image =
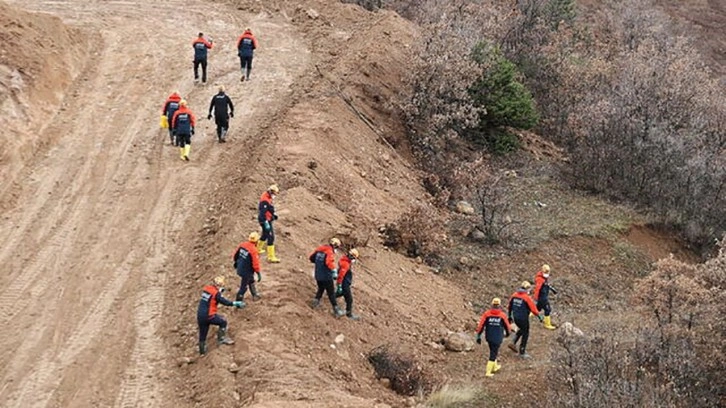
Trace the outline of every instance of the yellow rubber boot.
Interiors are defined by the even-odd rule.
[[[184,160],[189,160],[191,146],[188,143],[184,148]]]
[[[555,330],[556,328],[556,326],[552,325],[551,320],[551,316],[545,316],[543,320],[543,324],[545,328],[551,330]]]
[[[497,360],[494,361],[494,366],[492,372],[495,373],[499,371],[502,367],[503,366],[499,365]]]
[[[267,248],[267,261],[271,263],[279,263],[280,259],[277,258],[275,254],[275,249],[274,245],[268,245]]]
[[[261,254],[265,253],[265,250],[266,242],[261,240],[258,240],[256,247],[259,254]]]
[[[493,370],[495,366],[495,362],[491,361],[488,361],[487,364],[485,377],[494,377]]]
[[[184,147],[180,147],[180,158],[181,160],[185,160],[185,151]]]

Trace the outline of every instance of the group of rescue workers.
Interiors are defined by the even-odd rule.
[[[479,321],[476,331],[476,342],[481,344],[483,334],[489,348],[489,355],[486,368],[486,376],[491,377],[502,368],[498,361],[498,354],[505,337],[509,337],[514,330],[511,324],[515,324],[517,329],[514,337],[508,347],[525,360],[531,357],[526,351],[530,331],[529,320],[531,316],[537,317],[546,329],[552,330],[556,329],[551,320],[551,307],[549,303],[549,293],[557,294],[556,290],[551,286],[549,281],[551,270],[550,265],[544,264],[536,274],[535,278],[534,301],[529,294],[531,287],[530,281],[523,281],[518,289],[510,296],[506,315],[502,308],[501,299],[497,297],[492,300],[490,309],[484,312]]]
[[[280,189],[273,183],[261,196],[258,206],[258,220],[262,232],[251,232],[246,241],[240,243],[233,253],[233,266],[241,280],[240,286],[234,301],[226,299],[223,295],[226,279],[221,275],[214,278],[211,284],[204,286],[197,313],[199,332],[199,354],[207,354],[206,341],[210,325],[218,325],[217,344],[234,344],[233,340],[227,337],[228,322],[217,313],[219,304],[243,309],[246,305],[244,300],[248,289],[253,301],[262,299],[255,284],[262,281],[260,254],[266,253],[267,262],[280,263],[275,252],[273,223],[278,219],[273,202]],[[549,283],[550,267],[544,264],[535,276],[534,301],[530,296],[531,283],[525,280],[510,298],[506,314],[502,309],[501,298],[493,298],[491,308],[482,314],[476,330],[476,342],[481,345],[483,335],[490,349],[486,369],[486,376],[490,377],[502,368],[498,361],[498,355],[501,344],[513,331],[512,323],[516,325],[517,331],[508,347],[522,358],[530,358],[526,351],[530,333],[529,320],[531,316],[537,317],[547,330],[556,328],[551,321],[550,292],[557,293]],[[319,308],[323,294],[327,295],[334,317],[346,316],[352,320],[360,320],[359,316],[353,313],[353,297],[351,288],[353,276],[352,267],[360,255],[356,248],[349,248],[336,263],[336,254],[342,249],[342,242],[334,236],[327,244],[318,247],[307,257],[314,266],[314,276],[318,288],[310,306],[314,309]],[[162,109],[161,128],[168,128],[170,143],[179,147],[181,160],[189,161],[191,138],[195,134],[196,118],[179,92],[175,91],[167,99]],[[234,116],[234,106],[223,85],[219,85],[217,94],[212,97],[209,107],[208,120],[214,115],[218,142],[225,143],[229,125],[229,118]],[[236,42],[242,72],[241,81],[249,80],[252,67],[253,53],[259,44],[248,27]],[[207,83],[207,53],[213,46],[213,40],[200,33],[192,44],[194,51],[194,81],[199,81],[199,68],[202,68],[201,83]],[[338,306],[337,298],[343,296],[345,301],[345,311]]]
[[[273,202],[280,190],[276,184],[272,184],[261,196],[258,205],[258,222],[262,232],[252,231],[247,240],[240,243],[232,254],[233,266],[241,280],[240,286],[234,301],[226,299],[223,295],[226,278],[221,275],[214,278],[211,284],[204,286],[197,310],[197,320],[199,328],[199,354],[206,354],[207,350],[206,340],[210,325],[219,326],[217,341],[218,345],[235,343],[226,335],[229,322],[217,313],[218,305],[232,306],[240,309],[246,307],[245,296],[248,290],[254,302],[262,298],[255,285],[262,280],[260,254],[266,253],[266,258],[269,263],[279,263],[280,259],[276,257],[274,224],[278,219]],[[336,254],[342,247],[341,240],[333,236],[327,244],[317,247],[308,257],[309,261],[314,264],[314,277],[317,283],[317,291],[311,305],[314,310],[319,307],[323,294],[326,293],[332,306],[332,312],[335,317],[347,316],[351,320],[357,321],[361,318],[353,312],[353,297],[352,293],[353,273],[352,267],[360,255],[356,248],[351,248],[336,261]],[[337,302],[337,297],[344,297],[346,309],[342,311]]]
[[[180,158],[185,161],[189,161],[192,137],[195,133],[196,117],[189,107],[187,100],[182,97],[179,91],[174,91],[165,101],[160,119],[160,127],[168,129],[171,144],[180,148]],[[213,96],[209,105],[208,120],[214,115],[218,142],[225,143],[229,127],[229,119],[234,117],[234,106],[223,85],[219,85],[217,94]],[[252,62],[255,50],[258,46],[257,40],[249,27],[237,39],[237,51],[240,61],[242,74],[241,81],[249,80],[252,68]],[[202,84],[207,82],[207,64],[208,50],[213,47],[213,39],[205,37],[201,31],[191,44],[194,50],[193,69],[195,82],[199,82],[199,67],[202,71],[201,80]]]

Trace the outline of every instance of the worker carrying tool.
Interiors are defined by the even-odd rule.
[[[338,306],[335,291],[335,281],[338,277],[338,271],[336,267],[335,254],[341,245],[340,239],[333,237],[328,244],[322,245],[315,249],[309,257],[310,262],[315,264],[315,270],[314,274],[317,285],[317,291],[314,299],[311,305],[314,309],[319,307],[323,293],[326,292],[329,300],[333,308],[333,313],[335,317],[339,317],[345,314]]]
[[[251,294],[253,300],[259,300],[260,296],[255,285],[254,275],[257,274],[257,282],[260,282],[262,278],[258,251],[256,245],[260,238],[257,232],[250,233],[247,241],[240,243],[234,252],[233,256],[234,262],[234,266],[238,274],[241,278],[241,283],[240,288],[236,296],[236,301],[244,301],[245,294],[248,288]]]
[[[162,114],[160,120],[160,126],[165,129],[168,129],[171,145],[175,145],[175,137],[173,128],[171,125],[174,113],[179,109],[180,103],[182,99],[179,91],[173,91],[171,95],[167,98],[162,109]]]
[[[358,259],[360,254],[356,248],[352,248],[344,255],[340,259],[338,265],[338,273],[336,289],[336,297],[344,296],[346,306],[345,315],[352,320],[360,320],[360,316],[353,314],[353,297],[352,293],[353,273],[352,266]]]
[[[257,247],[259,253],[264,253],[266,243],[267,255],[267,261],[273,263],[279,263],[280,261],[276,256],[274,243],[275,237],[273,224],[279,217],[275,214],[274,199],[279,193],[279,188],[276,184],[272,184],[261,196],[258,206],[258,221],[262,229],[261,237]]]
[[[549,293],[557,294],[555,288],[550,285],[549,281],[551,272],[551,268],[548,264],[544,264],[535,276],[535,281],[534,298],[536,302],[537,311],[544,311],[544,317],[543,321],[545,329],[553,330],[557,327],[551,323],[551,314],[552,310],[549,301]]]
[[[508,346],[512,351],[517,352],[521,358],[527,359],[531,356],[526,353],[526,349],[529,336],[529,314],[531,313],[536,316],[541,322],[543,318],[538,312],[534,302],[529,295],[531,284],[527,281],[523,281],[515,293],[510,297],[508,307],[508,323],[514,322],[518,329],[512,341]],[[521,340],[518,350],[517,343]]]
[[[491,303],[491,308],[483,313],[478,324],[476,332],[476,340],[477,344],[481,344],[482,333],[485,335],[485,339],[489,347],[489,356],[486,368],[486,376],[491,377],[502,368],[497,361],[498,354],[503,338],[510,336],[511,328],[508,322],[507,317],[501,309],[501,302],[500,298],[494,298]]]
[[[234,344],[234,341],[227,336],[228,323],[223,317],[217,314],[218,304],[240,308],[244,307],[244,303],[237,301],[232,302],[221,296],[224,290],[225,280],[224,276],[218,276],[213,279],[213,284],[204,286],[197,312],[197,318],[199,329],[199,354],[204,355],[207,351],[206,340],[210,325],[215,325],[219,327],[217,334],[217,341],[219,345],[226,344]]]

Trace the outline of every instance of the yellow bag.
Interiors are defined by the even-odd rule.
[[[168,119],[166,115],[161,115],[160,118],[160,127],[163,129],[167,129],[169,126]]]

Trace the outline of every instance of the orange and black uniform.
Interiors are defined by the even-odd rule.
[[[549,279],[544,276],[544,272],[540,269],[535,276],[535,283],[534,298],[536,302],[536,308],[540,311],[544,310],[544,317],[550,316],[551,312],[551,308],[549,302],[549,293],[551,292],[556,294],[557,293],[555,289],[549,285]]]
[[[178,93],[174,92],[166,100],[162,109],[162,114],[166,116],[169,124],[169,134],[172,144],[174,144],[174,133],[173,126],[171,126],[174,113],[178,110],[180,105],[181,97]]]
[[[238,54],[240,58],[241,68],[243,78],[248,79],[251,73],[254,51],[258,46],[257,40],[250,30],[246,30],[238,39],[237,44]]]
[[[273,222],[278,219],[274,208],[272,195],[269,191],[265,191],[261,196],[258,206],[258,221],[262,227],[261,240],[266,242],[268,246],[274,245],[274,233]]]
[[[513,339],[513,343],[516,347],[517,342],[521,339],[519,350],[519,354],[523,355],[526,354],[526,350],[529,334],[529,314],[530,312],[536,316],[540,315],[533,301],[528,294],[526,289],[520,288],[510,297],[508,306],[509,316],[509,322],[514,321],[519,329]]]
[[[248,287],[253,296],[257,296],[257,292],[254,286],[254,274],[261,271],[260,266],[259,255],[255,243],[248,241],[239,244],[233,255],[234,263],[237,273],[241,278],[241,285],[236,297],[236,301],[243,301]]]
[[[477,338],[479,339],[484,331],[484,334],[490,350],[489,361],[496,361],[499,349],[504,337],[509,335],[511,328],[508,322],[507,317],[501,309],[497,307],[493,307],[482,314],[477,327]]]
[[[323,292],[327,292],[328,297],[334,308],[337,308],[337,304],[335,292],[335,282],[337,272],[335,262],[335,254],[334,247],[330,244],[319,246],[309,257],[310,262],[315,263],[315,278],[317,282],[317,292],[314,299],[318,301],[322,298]]]
[[[217,314],[218,304],[229,306],[233,306],[232,302],[223,297],[221,292],[215,285],[208,285],[203,288],[203,292],[198,306],[197,317],[199,329],[199,339],[200,343],[205,342],[207,337],[210,325],[216,325],[223,329],[227,328],[227,321]]]
[[[190,109],[186,106],[180,106],[173,116],[170,125],[173,130],[176,137],[177,146],[182,147],[191,143],[191,136],[193,135],[196,124],[196,118]]]
[[[202,69],[202,82],[206,82],[207,78],[207,50],[212,48],[212,43],[208,41],[201,35],[193,40],[192,44],[194,51],[194,58],[193,62],[194,66],[194,79],[199,80],[198,69],[201,64]]]
[[[339,273],[336,284],[341,286],[342,292],[342,296],[344,297],[346,304],[346,314],[350,317],[352,314],[353,308],[353,299],[351,287],[353,278],[352,264],[355,262],[355,259],[351,259],[347,254],[342,256],[339,262],[339,267],[338,269]]]

